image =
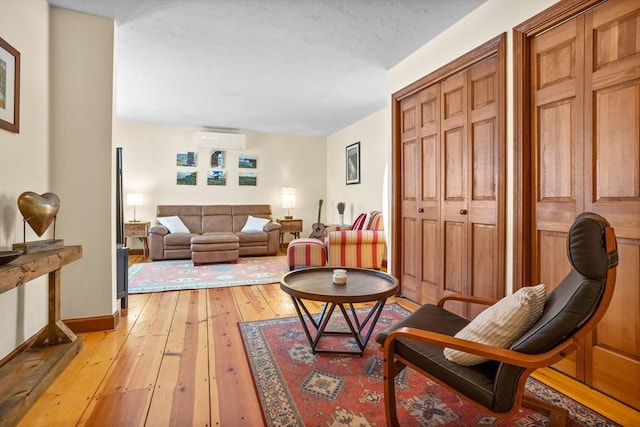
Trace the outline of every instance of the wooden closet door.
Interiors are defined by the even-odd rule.
[[[441,156],[442,180],[441,221],[440,226],[442,238],[440,251],[442,255],[443,264],[443,278],[440,289],[446,294],[469,294],[468,273],[468,228],[467,203],[468,199],[467,166],[467,131],[468,127],[467,84],[467,72],[463,71],[443,81],[441,85],[442,110],[442,152]],[[458,303],[449,303],[447,309],[464,316],[464,307]]]
[[[530,65],[532,102],[532,137],[531,170],[533,175],[532,222],[532,280],[548,284],[549,290],[563,278],[570,269],[566,256],[566,234],[575,216],[582,211],[594,211],[608,219],[616,231],[620,259],[614,296],[607,313],[592,335],[585,339],[578,352],[556,365],[558,369],[636,408],[640,407],[640,299],[640,108],[640,4],[633,0],[618,0],[606,3],[547,31],[532,39]]]
[[[496,299],[503,298],[505,291],[504,273],[505,269],[505,208],[498,202],[505,199],[506,188],[504,176],[505,150],[504,120],[505,114],[504,93],[501,89],[504,78],[504,69],[497,57],[494,56],[472,66],[467,73],[468,97],[468,141],[466,153],[468,190],[467,208],[467,233],[468,237],[467,258],[467,271],[468,294],[476,296]],[[469,305],[467,313],[468,318],[475,317],[483,308],[476,305]]]
[[[435,84],[401,101],[402,186],[402,253],[403,253],[401,278],[403,295],[417,302],[434,301],[439,293],[438,289],[441,260],[439,249],[439,196],[440,110],[439,85]]]
[[[442,143],[441,166],[442,174],[441,225],[443,269],[442,294],[463,294],[498,299],[504,296],[504,235],[501,231],[499,197],[502,188],[499,182],[501,158],[503,160],[501,105],[501,93],[499,89],[501,78],[497,57],[493,56],[478,63],[442,82],[441,86],[442,112]],[[483,308],[476,305],[463,306],[449,303],[448,308],[468,318],[474,318]]]
[[[505,294],[505,232],[506,228],[505,89],[506,34],[502,34],[393,95],[392,109],[393,121],[393,209],[392,224],[395,231],[392,236],[393,263],[392,270],[400,279],[402,295],[419,303],[436,303],[444,294],[459,293],[498,298]],[[448,308],[464,316],[474,317],[478,310],[452,304]]]
[[[542,283],[547,284],[547,292],[551,292],[569,272],[570,266],[566,256],[566,245],[567,233],[577,214],[583,210],[583,132],[584,102],[582,89],[583,69],[584,65],[582,32],[583,18],[576,18],[533,39],[531,51],[531,75],[534,106],[531,110],[533,115],[532,162],[536,177],[533,181],[533,199],[535,211],[532,236],[532,258],[533,284]],[[574,353],[556,365],[557,369],[576,377],[582,369],[576,366],[576,357]]]
[[[585,123],[585,210],[597,212],[609,220],[616,231],[619,254],[616,288],[611,305],[587,343],[585,366],[585,383],[640,409],[640,100],[640,2],[632,0],[617,0],[595,9],[585,16],[585,108],[588,112]]]

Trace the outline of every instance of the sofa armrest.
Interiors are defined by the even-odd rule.
[[[148,240],[149,250],[149,255],[151,259],[155,261],[164,259],[164,237],[170,233],[167,228],[163,226],[158,224],[153,226],[149,230],[149,236]]]
[[[158,224],[151,226],[148,233],[152,234],[156,234],[162,236],[169,234],[169,232],[167,228],[162,225]]]
[[[267,255],[273,256],[278,254],[280,247],[280,232],[281,224],[274,222],[270,222],[265,225],[263,229],[267,234]]]
[[[280,224],[276,222],[270,222],[266,224],[263,229],[265,232],[269,232],[273,230],[278,230],[281,228],[281,224]]]

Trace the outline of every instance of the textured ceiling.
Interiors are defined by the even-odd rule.
[[[141,0],[48,0],[52,6],[113,18],[118,25],[117,64],[117,114],[121,120],[289,134],[328,135],[383,108],[388,103],[386,71],[486,0]]]

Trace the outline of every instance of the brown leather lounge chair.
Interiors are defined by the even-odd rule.
[[[398,425],[394,381],[395,376],[407,366],[427,376],[465,399],[478,405],[494,416],[506,418],[514,415],[522,404],[550,413],[550,425],[565,425],[567,412],[524,394],[525,381],[538,368],[548,366],[564,358],[578,348],[578,340],[590,332],[603,316],[611,300],[614,289],[618,259],[615,233],[606,220],[597,214],[587,212],[579,215],[569,230],[567,252],[572,269],[557,287],[546,296],[542,313],[538,320],[508,348],[501,348],[453,337],[470,322],[444,309],[444,304],[448,299],[482,304],[488,301],[479,298],[459,296],[444,297],[437,305],[427,304],[420,307],[405,319],[378,335],[376,339],[383,346],[385,407],[388,425]],[[489,361],[470,366],[452,362],[443,356],[444,347],[486,357]]]

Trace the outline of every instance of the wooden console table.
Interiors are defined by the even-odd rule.
[[[18,353],[0,368],[0,427],[16,425],[34,403],[39,398],[82,348],[82,341],[60,320],[60,303],[61,267],[82,258],[82,246],[77,246],[66,246],[60,249],[23,255],[9,264],[0,267],[0,294],[17,287],[26,285],[33,280],[48,273],[48,324],[33,337],[28,340],[29,346]]]

